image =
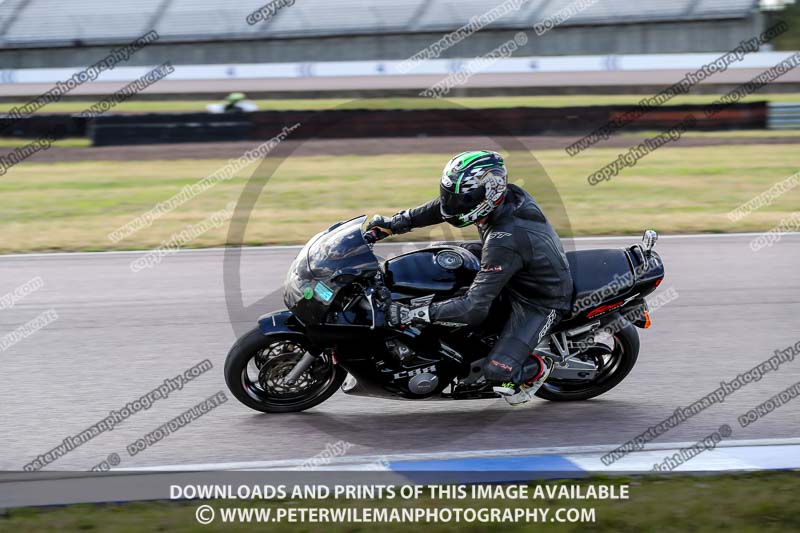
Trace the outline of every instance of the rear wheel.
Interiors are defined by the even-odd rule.
[[[588,357],[596,363],[598,367],[597,373],[591,381],[561,380],[547,380],[536,393],[538,397],[553,401],[575,401],[586,400],[600,395],[610,390],[620,383],[628,374],[636,363],[640,346],[638,334],[635,327],[630,322],[626,322],[624,327],[614,334],[614,350],[609,353],[607,349],[603,350],[596,348],[587,352]],[[625,320],[618,316],[613,320]]]
[[[265,335],[257,328],[241,337],[231,349],[226,359],[224,373],[227,386],[237,399],[252,409],[270,413],[281,413],[302,411],[318,405],[330,397],[341,385],[348,373],[334,364],[331,356],[325,353],[319,354],[310,367],[290,386],[284,379],[311,347],[304,335],[293,333]]]

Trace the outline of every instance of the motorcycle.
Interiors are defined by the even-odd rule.
[[[375,254],[376,233],[363,231],[365,215],[334,225],[310,239],[290,266],[284,288],[286,309],[265,314],[258,319],[258,326],[238,339],[226,358],[224,373],[228,388],[237,399],[252,409],[269,413],[298,412],[321,404],[340,388],[345,394],[411,400],[457,400],[498,398],[483,376],[482,365],[498,337],[509,308],[502,296],[493,303],[488,320],[479,327],[434,324],[389,327],[384,311],[392,300],[413,306],[464,295],[481,266],[478,258],[464,247],[448,244],[436,244],[385,260]],[[663,262],[654,249],[657,233],[647,229],[641,242],[624,249],[603,249],[566,252],[575,285],[573,309],[534,350],[554,362],[553,371],[535,395],[551,401],[587,400],[611,390],[626,377],[636,363],[640,345],[637,329],[651,326],[645,296],[654,291],[664,278]]]

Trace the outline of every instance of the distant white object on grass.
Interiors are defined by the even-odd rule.
[[[235,92],[227,95],[225,103],[217,104],[210,104],[206,106],[207,111],[211,113],[225,113],[248,112],[258,111],[257,105],[253,102],[245,99],[244,93],[239,92]]]

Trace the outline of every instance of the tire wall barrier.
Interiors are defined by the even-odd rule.
[[[284,127],[299,123],[314,123],[314,129],[298,128],[290,135],[294,139],[323,138],[354,138],[477,135],[574,135],[587,134],[637,106],[615,106],[552,107],[524,107],[481,109],[405,109],[371,110],[359,109],[312,111],[263,111],[233,114],[183,113],[168,113],[109,115],[88,119],[67,115],[39,115],[18,120],[6,128],[1,135],[31,138],[52,134],[59,136],[88,136],[96,146],[175,143],[262,140],[272,137]],[[624,131],[661,130],[677,125],[691,114],[697,119],[693,129],[706,131],[767,128],[767,102],[753,102],[731,105],[709,117],[705,116],[706,105],[664,106],[653,110],[620,129]]]
[[[0,117],[0,137],[11,137],[35,139],[51,134],[57,138],[72,137],[85,137],[87,133],[87,119],[67,114],[37,114],[29,117],[15,120],[6,116]]]

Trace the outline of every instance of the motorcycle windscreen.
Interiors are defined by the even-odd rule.
[[[378,262],[371,248],[363,238],[362,226],[366,216],[361,216],[333,227],[313,242],[308,251],[308,265],[315,279],[328,279],[340,273],[347,273],[358,276],[368,272],[377,271],[379,267]]]
[[[312,239],[301,251],[295,260],[287,276],[284,295],[284,301],[288,308],[305,323],[319,323],[334,300],[337,292],[344,285],[336,279],[343,274],[358,277],[379,270],[378,260],[363,237],[362,226],[366,216],[361,216],[334,226]]]

